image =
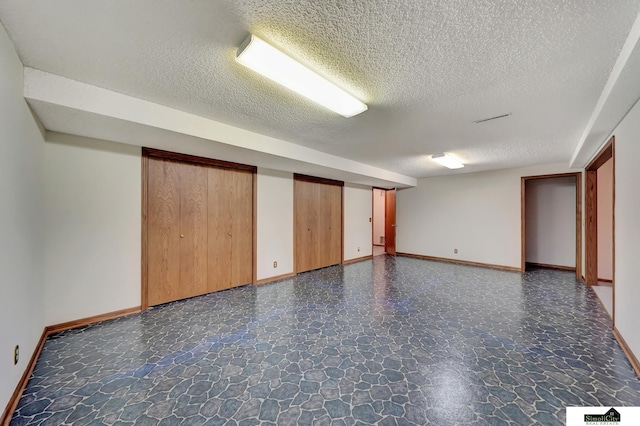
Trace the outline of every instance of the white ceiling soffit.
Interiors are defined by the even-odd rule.
[[[313,173],[319,176],[374,186],[391,187],[404,187],[415,186],[417,182],[415,178],[392,172],[235,127],[174,109],[44,72],[25,67],[24,76],[24,96],[47,130],[109,140],[141,146],[170,150],[193,155],[198,155],[281,170],[308,174]]]
[[[483,0],[365,0],[361,1],[275,0],[218,0],[181,2],[172,0],[87,1],[75,0],[1,0],[0,18],[25,66],[211,120],[251,132],[334,156],[330,162],[313,153],[314,160],[333,167],[345,158],[402,175],[420,177],[564,162],[568,165],[640,9],[640,0],[547,0],[525,1]],[[249,33],[254,33],[369,104],[369,110],[348,120],[296,95],[234,62],[235,51]],[[442,152],[452,153],[466,165],[453,172],[429,160],[430,155]],[[78,133],[85,125],[80,122],[66,122],[67,132]],[[478,124],[473,121],[508,113],[510,117]],[[45,126],[58,114],[52,109]]]
[[[585,167],[591,158],[596,154],[598,149],[606,142],[615,128],[633,106],[640,98],[640,14],[639,14],[612,70],[608,81],[597,103],[576,149],[571,159],[570,166],[576,168]]]

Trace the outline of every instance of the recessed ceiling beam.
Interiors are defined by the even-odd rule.
[[[611,73],[570,161],[570,168],[584,167],[604,143],[608,140],[611,133],[635,103],[640,96],[640,80],[637,75],[637,67],[629,64],[640,64],[640,15],[639,13],[612,69]]]
[[[41,71],[25,67],[24,78],[24,98],[34,105],[45,104],[48,109],[73,110],[89,114],[93,117],[119,120],[155,129],[159,129],[206,141],[213,147],[220,146],[220,151],[228,152],[230,147],[252,152],[253,165],[260,167],[270,167],[259,163],[263,158],[266,164],[273,164],[275,157],[282,165],[285,160],[296,163],[289,168],[299,167],[305,164],[316,171],[325,168],[329,177],[338,178],[344,175],[347,182],[374,180],[387,182],[387,185],[403,187],[417,186],[416,178],[400,174],[362,163],[322,152],[289,142],[260,134],[164,106]],[[152,146],[149,140],[130,140],[124,143]],[[348,178],[353,176],[365,178],[352,180]],[[47,128],[47,122],[43,119],[43,123]],[[84,134],[89,137],[100,137]]]

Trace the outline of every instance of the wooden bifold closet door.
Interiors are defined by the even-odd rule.
[[[152,158],[149,162],[149,192],[148,215],[149,279],[152,284],[149,288],[149,304],[154,305],[205,293],[207,282],[207,176],[205,167]]]
[[[148,156],[147,169],[147,250],[147,305],[152,306],[250,283],[253,276],[253,175],[251,171],[230,169],[152,156]]]
[[[208,177],[209,187],[208,213],[209,225],[209,241],[208,291],[212,292],[246,284],[252,281],[252,268],[248,266],[253,253],[253,236],[252,227],[253,221],[252,204],[253,200],[252,193],[252,174],[244,171],[210,168]]]
[[[342,263],[342,183],[296,175],[294,180],[295,264],[296,272],[302,272]]]

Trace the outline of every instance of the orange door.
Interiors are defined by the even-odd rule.
[[[386,190],[385,209],[385,249],[386,253],[395,256],[396,254],[396,189]]]

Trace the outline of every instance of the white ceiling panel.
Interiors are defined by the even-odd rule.
[[[640,0],[541,0],[537,1],[389,0],[382,1],[252,0],[175,1],[163,0],[105,0],[88,2],[80,0],[3,0],[0,4],[0,20],[11,37],[25,66],[254,132],[408,176],[419,177],[450,173],[428,159],[429,154],[451,151],[467,164],[463,172],[562,162],[569,163],[639,11]],[[235,50],[250,32],[260,36],[368,103],[370,110],[348,120],[284,89],[235,63]],[[83,124],[60,114],[58,121],[65,117],[67,132]],[[511,116],[477,125],[473,121],[507,113]],[[56,108],[48,108],[46,122],[55,120]],[[107,125],[100,136],[109,139]]]

